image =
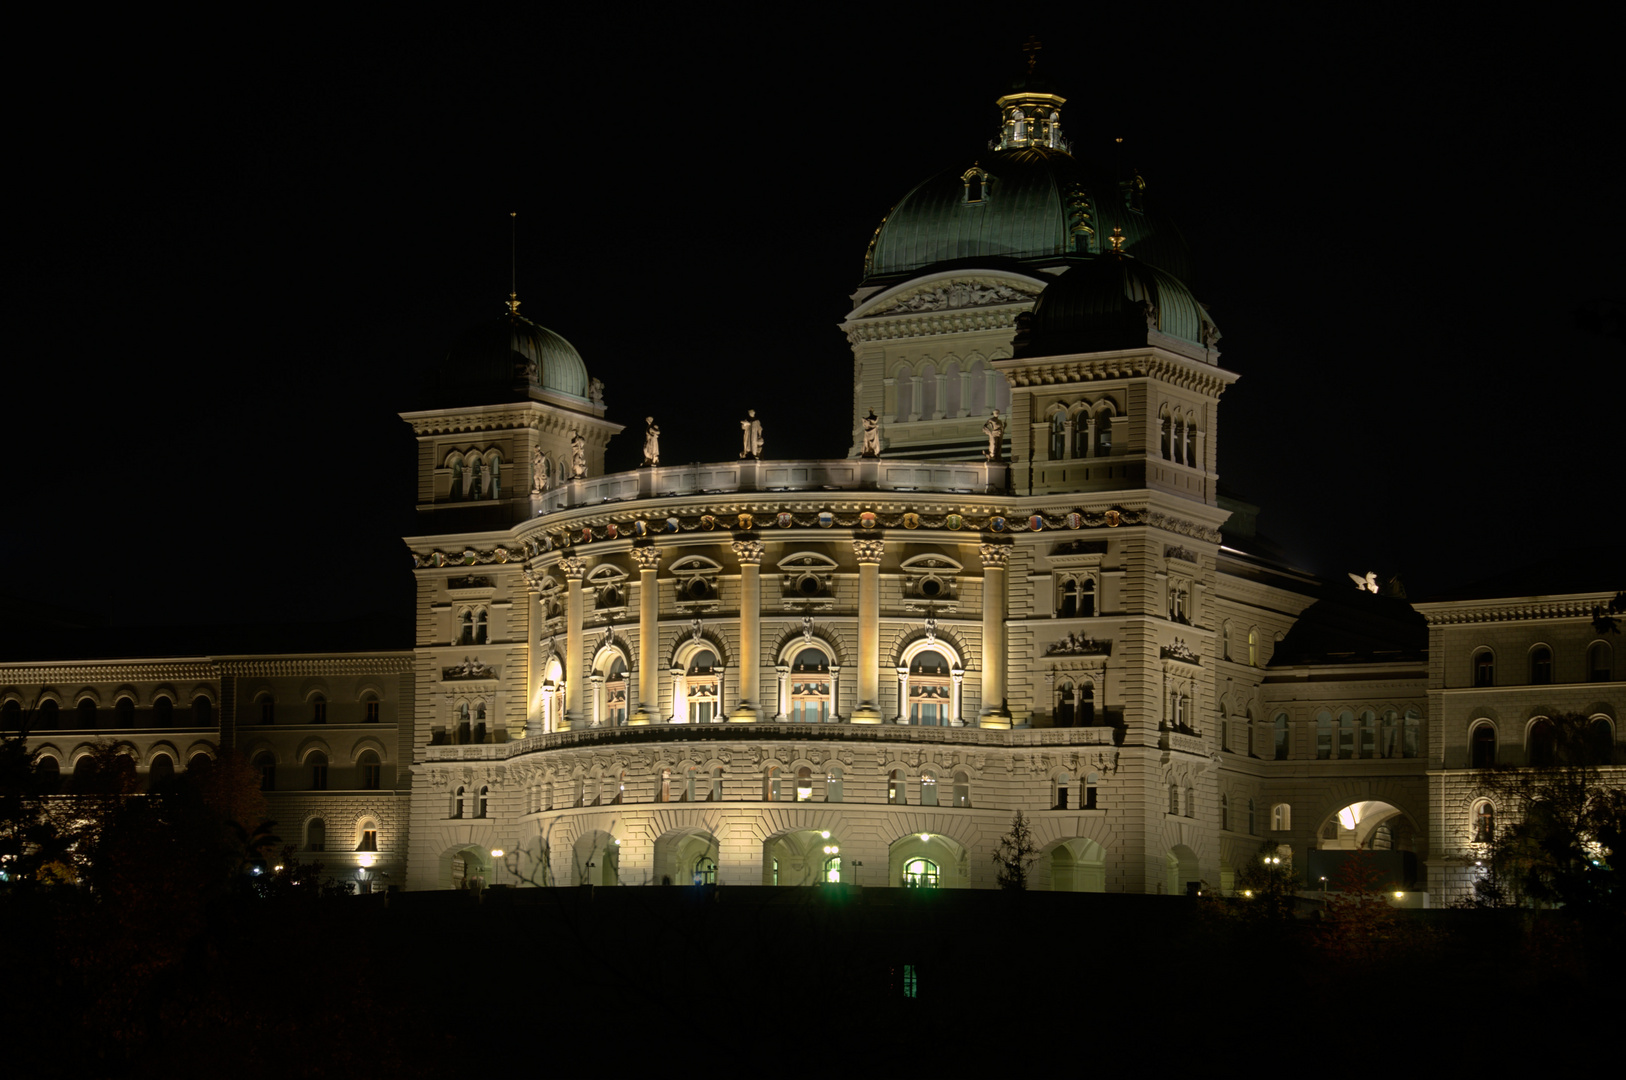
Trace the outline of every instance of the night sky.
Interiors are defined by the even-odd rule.
[[[500,313],[509,288],[509,211],[519,212],[517,288],[526,314],[570,339],[605,386],[611,419],[633,427],[655,412],[668,461],[731,458],[745,407],[764,417],[769,456],[843,456],[848,443],[852,354],[838,330],[872,230],[920,178],[987,153],[1000,93],[1030,32],[1045,40],[1041,63],[1070,96],[1062,121],[1078,155],[1110,155],[1114,136],[1191,242],[1228,367],[1243,376],[1221,401],[1221,482],[1264,509],[1260,526],[1308,570],[1399,572],[1414,598],[1453,588],[1504,566],[1619,533],[1623,386],[1619,65],[1602,35],[1570,23],[1426,23],[1371,7],[1281,21],[1186,23],[1128,13],[1024,25],[975,9],[868,6],[771,31],[766,16],[737,24],[597,7],[588,15],[477,24],[279,23],[228,32],[151,21],[42,29],[12,72],[6,442],[9,458],[0,592],[119,625],[332,619],[411,610],[411,571],[401,537],[415,532],[412,442],[396,411],[420,405],[424,376],[461,332]],[[611,444],[610,468],[636,464],[636,437]]]

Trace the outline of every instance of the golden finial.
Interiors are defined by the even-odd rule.
[[[1026,60],[1029,73],[1033,72],[1036,65],[1038,52],[1042,49],[1042,44],[1036,36],[1030,35],[1021,48],[1026,55]]]
[[[517,239],[517,212],[511,212],[511,292],[507,302],[510,315],[517,315],[520,302],[517,297],[516,247]]]
[[[1121,227],[1115,226],[1112,231],[1112,235],[1109,239],[1112,252],[1118,254],[1122,254],[1122,247],[1124,240]]]

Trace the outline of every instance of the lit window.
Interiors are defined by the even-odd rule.
[[[811,801],[813,785],[812,776],[810,768],[804,766],[797,769],[795,800],[801,802]]]
[[[823,882],[830,884],[841,884],[841,859],[838,854],[824,861]]]
[[[828,721],[832,716],[831,687],[828,658],[821,650],[804,648],[796,657],[790,672],[791,702],[791,721],[795,723],[815,723]]]
[[[910,665],[907,683],[907,696],[910,724],[935,726],[948,724],[951,719],[952,687],[949,662],[940,652],[926,651],[916,655]]]
[[[969,798],[969,776],[964,772],[956,772],[953,778],[953,806],[961,808],[969,808],[971,804]]]
[[[696,861],[693,873],[693,880],[695,885],[716,885],[716,863],[712,858],[706,855],[701,855]]]
[[[923,771],[920,780],[921,788],[920,805],[925,806],[937,806],[937,781],[935,775],[929,771]]]
[[[905,887],[918,888],[935,888],[939,886],[939,869],[937,863],[924,858],[914,858],[906,863],[903,872],[903,883]]]
[[[616,653],[612,658],[605,677],[604,690],[603,723],[609,726],[623,726],[627,723],[628,705],[628,667],[623,657]]]
[[[901,805],[906,803],[905,784],[901,770],[892,770],[889,775],[888,794],[888,804]]]
[[[1493,841],[1495,834],[1495,818],[1493,806],[1487,801],[1482,800],[1475,805],[1473,823],[1473,841],[1479,843],[1489,843]]]
[[[843,802],[843,772],[840,766],[829,766],[826,778],[826,802]]]
[[[701,650],[691,660],[685,680],[688,720],[692,723],[706,723],[720,718],[718,662],[714,653],[708,650]]]
[[[1282,832],[1291,830],[1291,809],[1290,804],[1284,803],[1273,804],[1271,811],[1271,831]]]

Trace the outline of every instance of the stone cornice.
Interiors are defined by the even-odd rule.
[[[402,674],[414,671],[415,659],[413,652],[382,653],[312,657],[236,657],[220,660],[221,674],[239,677],[328,676],[371,674]]]
[[[1566,619],[1592,619],[1595,607],[1607,605],[1614,594],[1609,591],[1584,594],[1421,603],[1412,605],[1431,626],[1439,626],[1511,621]]]
[[[0,680],[14,684],[43,684],[146,682],[182,680],[214,680],[221,676],[223,668],[211,659],[180,659],[176,660],[143,660],[103,662],[69,661],[52,662],[34,661],[0,665]]]
[[[1013,388],[1034,387],[1124,378],[1156,378],[1168,384],[1216,398],[1239,376],[1207,363],[1159,349],[1151,352],[1140,350],[1083,355],[1072,357],[1001,359],[993,362],[993,366],[1007,377]]]
[[[952,309],[944,311],[896,316],[885,316],[845,325],[850,343],[856,343],[955,334],[973,331],[1008,330],[1014,332],[1016,315],[1031,308],[1031,304],[1010,304],[995,308]]]
[[[562,433],[578,429],[595,441],[607,441],[609,437],[623,430],[624,426],[587,413],[562,410],[537,402],[523,402],[505,406],[464,410],[442,410],[402,413],[402,419],[412,427],[414,434],[421,437],[451,434],[527,429]]]

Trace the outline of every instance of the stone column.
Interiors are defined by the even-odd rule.
[[[879,568],[884,550],[884,541],[877,539],[853,540],[853,547],[859,570],[858,626],[858,670],[857,704],[851,717],[853,723],[876,724],[882,720],[878,702],[880,629],[879,622]]]
[[[563,685],[565,705],[564,717],[567,728],[580,722],[582,718],[582,691],[585,685],[582,672],[583,631],[584,605],[582,583],[586,568],[585,560],[570,555],[560,559],[560,567],[566,578],[567,592],[567,636],[564,662]]]
[[[1007,728],[1011,726],[1010,714],[1005,707],[1007,655],[1006,642],[1006,572],[1011,552],[1009,545],[985,543],[979,548],[983,565],[982,680],[982,705],[980,713],[980,727]]]
[[[528,615],[527,635],[528,675],[526,683],[526,727],[517,737],[544,733],[536,708],[545,674],[540,636],[546,621],[546,614],[542,607],[543,601],[542,591],[550,576],[545,572],[527,569],[523,571],[525,581],[533,598],[527,609]]]
[[[632,548],[632,555],[639,568],[640,582],[636,706],[629,716],[628,725],[643,725],[652,722],[658,711],[658,666],[659,595],[657,577],[660,553],[653,545]]]
[[[760,581],[760,565],[763,555],[763,544],[754,538],[733,541],[732,548],[739,562],[741,577],[739,667],[739,700],[728,720],[735,722],[753,722],[760,719],[759,696],[760,666],[759,652],[761,632],[760,621],[761,592]]]

